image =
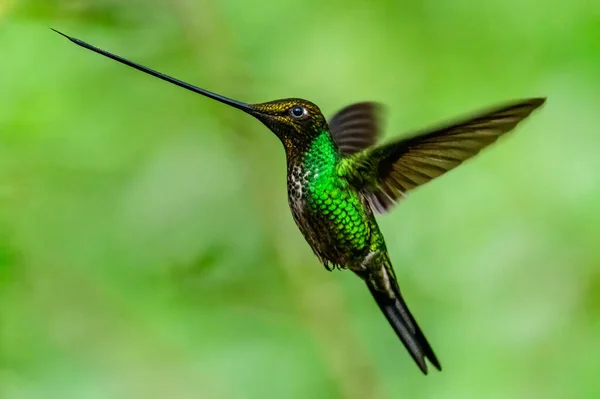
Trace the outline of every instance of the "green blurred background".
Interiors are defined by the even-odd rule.
[[[133,0],[1,0],[0,9],[0,398],[120,399],[125,398],[320,398],[551,399],[600,397],[600,150],[600,2],[578,1],[497,0],[486,2],[438,0],[415,1]],[[294,225],[286,200],[284,153],[276,137],[251,117],[140,73],[75,46],[49,30],[50,26],[169,74],[240,100],[258,102],[293,96],[311,99],[328,115],[352,102],[371,99],[389,104],[386,139],[510,99],[547,95],[548,103],[512,135],[467,164],[415,192],[380,221],[405,296],[445,368],[423,378],[360,281],[348,272],[325,273]]]

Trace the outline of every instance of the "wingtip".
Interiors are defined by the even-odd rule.
[[[544,105],[547,99],[546,97],[532,97],[530,98],[526,98],[516,101],[509,105],[504,108],[500,108],[497,110],[511,109],[520,112],[519,122],[524,119],[543,105]]]
[[[546,102],[547,98],[545,97],[534,97],[524,101],[524,104],[528,105],[533,110],[534,110],[542,106]]]
[[[540,106],[542,105],[546,102],[547,98],[548,97],[537,97],[532,99],[532,103],[537,104],[535,105]]]

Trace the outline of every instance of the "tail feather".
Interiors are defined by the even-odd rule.
[[[441,371],[441,366],[430,345],[409,310],[401,295],[398,287],[395,281],[390,281],[394,295],[392,299],[389,293],[379,289],[368,279],[365,280],[373,297],[400,339],[416,363],[424,374],[428,373],[427,367],[425,359],[429,360],[435,368]]]

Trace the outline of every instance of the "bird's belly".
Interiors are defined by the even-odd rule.
[[[300,196],[298,190],[290,190],[289,203],[295,221],[307,241],[321,261],[344,267],[367,252],[370,242],[372,214],[369,214],[364,202],[357,193],[349,192],[335,187],[330,189],[323,189],[318,191],[304,190]]]

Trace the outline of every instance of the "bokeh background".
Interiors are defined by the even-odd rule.
[[[310,0],[306,1],[178,0],[0,0],[0,395],[1,399],[260,398],[316,398],[555,399],[600,397],[600,43],[600,2],[585,1],[410,1]],[[388,103],[386,139],[505,101],[530,96],[548,96],[548,103],[513,134],[462,167],[417,190],[380,221],[405,297],[444,365],[444,372],[422,376],[358,279],[348,272],[325,272],[295,227],[286,200],[284,153],[277,138],[251,117],[123,66],[74,45],[49,30],[50,26],[169,74],[240,100],[258,102],[293,96],[311,99],[328,115],[353,101],[372,100]]]

